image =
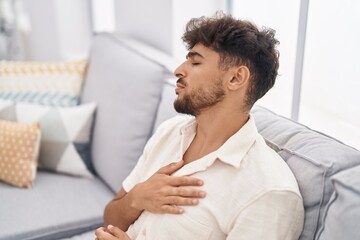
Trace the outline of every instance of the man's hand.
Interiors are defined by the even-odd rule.
[[[128,193],[122,187],[114,199],[106,206],[104,214],[104,221],[106,225],[111,224],[116,226],[125,231],[134,223],[144,210],[154,213],[159,213],[180,214],[185,211],[180,206],[185,206],[198,205],[199,199],[205,197],[205,192],[196,187],[204,185],[202,180],[187,176],[170,176],[184,165],[183,161],[170,164],[160,169],[148,179],[144,182],[136,185]]]
[[[103,227],[98,228],[95,232],[96,238],[97,236],[96,240],[131,240],[129,237],[125,232],[118,228],[111,225],[110,226],[109,224],[107,228]]]
[[[203,181],[194,177],[186,176],[169,176],[172,174],[183,166],[184,161],[180,161],[176,163],[173,163],[161,168],[152,176],[144,182],[136,185],[133,190],[135,198],[133,198],[133,207],[139,210],[146,210],[155,213],[161,213],[180,214],[184,212],[184,210],[177,206],[185,206],[198,205],[199,199],[205,197],[205,192],[193,187],[203,186]]]

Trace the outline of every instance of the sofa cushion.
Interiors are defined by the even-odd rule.
[[[102,224],[102,219],[104,207],[114,196],[113,192],[97,178],[90,179],[74,177],[47,172],[39,171],[32,189],[26,189],[14,188],[0,182],[0,240],[16,240],[21,239],[25,240],[34,239],[56,239],[68,237],[98,227]]]
[[[279,153],[289,166],[297,179],[304,202],[305,212],[305,219],[304,228],[300,239],[318,239],[324,225],[325,209],[331,197],[335,190],[331,178],[337,173],[356,166],[360,165],[360,152],[332,138],[301,125],[283,117],[277,115],[268,110],[257,106],[251,111],[254,117],[260,134],[263,135],[269,146]]]
[[[0,180],[1,180],[17,187],[25,187],[30,188],[36,176],[41,136],[39,123],[25,124],[2,120],[0,120]]]
[[[90,240],[95,239],[95,233],[96,229],[93,229],[88,231],[84,233],[82,233],[68,238],[64,238],[60,240]]]
[[[323,232],[320,236],[319,240],[357,239],[360,239],[360,232],[358,228],[360,216],[360,166],[358,166],[335,174],[331,179],[332,184],[335,190],[333,193],[328,205],[326,209]]]
[[[96,107],[96,103],[91,103],[64,108],[56,108],[47,106],[43,106],[29,103],[16,103],[16,111],[17,121],[25,123],[40,122],[42,137],[40,151],[40,167],[46,169],[68,174],[79,176],[89,177],[93,176],[88,169],[91,169],[90,160],[90,151],[89,147],[90,143],[91,128]]]
[[[162,57],[166,58],[164,54],[140,43],[117,35],[109,34],[101,34],[96,36],[91,49],[89,65],[81,100],[83,102],[97,101],[98,105],[93,135],[92,148],[92,158],[95,169],[101,178],[115,191],[119,190],[123,181],[135,165],[147,141],[151,134],[159,102],[164,79],[172,73],[165,65],[157,61]]]
[[[51,62],[39,62],[7,61],[0,61],[0,99],[15,101],[30,102],[45,105],[66,107],[67,106],[73,106],[79,104],[79,97],[83,83],[84,74],[86,69],[87,63],[86,61],[73,61]]]

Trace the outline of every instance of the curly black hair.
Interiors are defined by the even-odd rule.
[[[247,98],[245,103],[250,109],[257,100],[264,96],[267,91],[273,87],[276,78],[278,74],[279,60],[279,52],[275,49],[279,42],[275,37],[275,31],[268,28],[262,28],[261,30],[255,25],[249,21],[236,19],[230,15],[227,15],[221,12],[217,12],[214,17],[206,17],[194,18],[189,21],[186,26],[186,30],[182,38],[188,50],[192,49],[197,44],[201,44],[217,52],[220,57],[219,65],[220,69],[226,70],[230,67],[244,65],[248,67],[250,71],[250,82],[247,94]]]

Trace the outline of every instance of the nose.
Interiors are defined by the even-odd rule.
[[[185,75],[184,63],[186,62],[184,62],[181,64],[175,69],[174,74],[177,78],[184,78],[186,74]]]

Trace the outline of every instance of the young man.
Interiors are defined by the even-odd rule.
[[[214,17],[193,19],[188,23],[183,38],[189,50],[185,61],[174,71],[178,79],[175,91],[178,96],[174,104],[176,110],[187,115],[175,117],[162,124],[147,144],[142,155],[133,171],[123,183],[123,187],[112,201],[106,207],[104,217],[106,228],[99,228],[96,233],[98,239],[154,239],[158,240],[191,239],[272,239],[277,240],[298,239],[302,230],[304,214],[302,200],[295,178],[281,157],[268,147],[257,131],[250,109],[274,84],[278,68],[278,53],[275,47],[279,43],[274,37],[274,31],[267,29],[260,31],[250,22],[238,20],[226,15],[219,14]]]

